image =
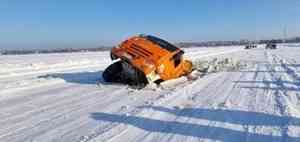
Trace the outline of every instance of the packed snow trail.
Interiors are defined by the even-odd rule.
[[[194,60],[215,57],[229,57],[241,60],[249,64],[248,68],[237,70],[209,74],[194,81],[184,83],[172,88],[163,89],[149,86],[141,90],[135,90],[125,85],[117,84],[106,84],[101,77],[101,73],[110,62],[108,52],[34,55],[18,56],[0,56],[0,66],[5,67],[0,69],[0,141],[11,142],[38,141],[36,142],[60,141],[64,142],[85,141],[95,142],[106,141],[112,142],[129,141],[157,142],[184,141],[190,142],[199,141],[210,141],[237,142],[243,141],[286,142],[300,142],[300,48],[282,45],[276,50],[266,50],[262,48],[245,50],[241,47],[207,48],[196,48],[186,49],[186,56]]]

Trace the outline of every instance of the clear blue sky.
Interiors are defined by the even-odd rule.
[[[12,48],[13,47],[50,47],[69,46],[88,47],[100,45],[113,45],[132,35],[140,33],[153,34],[173,42],[184,41],[229,40],[267,38],[273,38],[282,37],[285,26],[289,36],[293,36],[300,35],[300,0],[0,0],[0,47]]]

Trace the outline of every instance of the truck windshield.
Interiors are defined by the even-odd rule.
[[[168,42],[156,37],[149,35],[143,36],[145,38],[148,40],[149,40],[155,44],[156,44],[165,49],[171,52],[173,52],[177,50],[178,48],[175,46],[169,43]]]

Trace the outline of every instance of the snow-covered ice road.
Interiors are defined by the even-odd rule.
[[[136,142],[209,142],[213,141],[232,142],[239,142],[243,141],[252,142],[300,142],[300,46],[281,45],[275,50],[267,50],[261,48],[246,50],[241,47],[197,48],[186,49],[186,57],[194,60],[213,57],[231,57],[250,64],[248,68],[234,71],[222,72],[210,74],[191,82],[186,82],[175,87],[166,89],[150,87],[139,90],[130,89],[128,86],[119,84],[106,84],[101,77],[101,72],[111,63],[108,52],[52,54],[12,56],[0,56],[0,142],[87,142],[121,142],[125,141]]]

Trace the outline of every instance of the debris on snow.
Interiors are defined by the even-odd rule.
[[[169,89],[178,85],[184,83],[188,81],[188,78],[186,77],[181,77],[179,78],[173,79],[165,81],[161,83],[160,84],[161,87],[164,88]]]
[[[131,107],[128,105],[124,105],[120,107],[122,108],[120,109],[125,110],[127,110]]]
[[[202,73],[203,74],[218,72],[223,71],[234,71],[242,68],[245,67],[245,63],[243,63],[240,61],[236,59],[230,58],[214,58],[210,59],[205,59],[207,60],[202,59],[198,59],[193,61],[194,70],[196,70]]]
[[[174,106],[175,111],[176,110],[180,110],[184,108],[183,106],[179,105],[178,106]]]

